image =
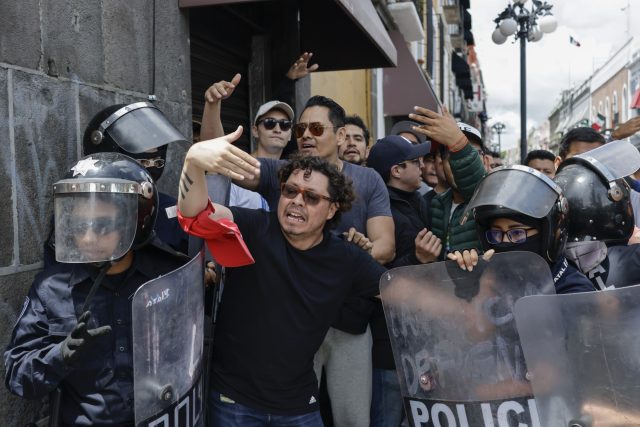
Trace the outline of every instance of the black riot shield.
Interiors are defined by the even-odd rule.
[[[630,287],[578,294],[550,296],[534,296],[521,299],[516,305],[515,312],[517,325],[532,381],[541,423],[547,427],[591,427],[640,426],[640,314],[640,285]]]
[[[136,426],[157,427],[197,426],[203,424],[204,406],[203,367],[204,301],[203,276],[203,256],[201,252],[181,268],[148,282],[139,288],[133,298],[133,347],[135,420]]]
[[[512,311],[515,301],[526,295],[555,293],[552,276],[547,263],[539,256],[530,252],[510,252],[495,255],[489,262],[481,260],[472,272],[463,271],[452,261],[398,268],[389,271],[381,277],[380,290],[407,416],[411,426],[490,426],[494,427],[533,426],[539,427],[532,390],[526,376],[526,370]]]

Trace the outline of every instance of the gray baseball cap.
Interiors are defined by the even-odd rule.
[[[288,116],[289,120],[294,121],[294,112],[292,108],[287,103],[280,101],[276,100],[272,100],[260,106],[256,114],[254,121],[254,125],[258,126],[257,125],[258,120],[262,118],[266,114],[270,111],[274,109],[278,109],[284,112]]]

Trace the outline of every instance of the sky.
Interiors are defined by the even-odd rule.
[[[547,0],[553,7],[552,12],[558,20],[558,27],[554,33],[544,35],[541,41],[534,43],[527,42],[526,52],[527,66],[527,124],[528,130],[544,122],[560,98],[561,91],[578,85],[588,77],[633,35],[640,36],[640,27],[634,30],[633,22],[640,23],[640,0]],[[499,121],[507,126],[501,140],[503,149],[509,149],[517,146],[520,133],[520,42],[511,37],[502,46],[492,43],[491,35],[495,27],[494,19],[508,4],[510,0],[471,0],[472,27],[488,100],[487,105],[489,124]],[[570,35],[578,40],[582,47],[577,47],[569,43]],[[628,28],[627,13],[624,9],[629,5],[630,28]],[[533,6],[528,0],[525,7]]]

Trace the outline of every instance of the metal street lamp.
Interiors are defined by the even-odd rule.
[[[513,5],[509,4],[495,19],[496,27],[492,35],[492,40],[497,44],[503,44],[512,34],[516,40],[520,39],[520,62],[521,128],[520,147],[522,163],[527,155],[526,110],[526,41],[536,42],[542,39],[544,33],[552,33],[557,27],[557,19],[550,13],[553,6],[542,0],[532,0],[533,5],[528,9],[524,6],[527,0],[513,0]]]
[[[506,129],[506,125],[500,122],[496,122],[496,123],[492,125],[492,129],[498,136],[498,147],[497,151],[499,152],[503,151],[501,149],[501,135],[504,131]]]

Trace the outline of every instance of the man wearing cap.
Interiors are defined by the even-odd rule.
[[[390,135],[397,135],[403,137],[409,141],[413,144],[424,144],[427,140],[424,135],[412,129],[420,124],[412,121],[402,121],[395,123],[391,130]],[[433,188],[427,182],[423,180],[418,191],[423,195],[430,191]]]
[[[357,115],[345,116],[345,142],[338,147],[338,154],[340,159],[347,162],[361,166],[365,165],[369,151],[369,143],[370,133],[363,120]]]
[[[482,247],[478,239],[474,221],[470,221],[460,224],[466,206],[482,178],[486,175],[488,165],[484,154],[482,138],[478,130],[467,124],[460,122],[456,123],[461,134],[461,140],[455,144],[447,147],[443,146],[439,148],[443,164],[446,180],[451,188],[434,196],[431,202],[431,209],[432,231],[444,244],[444,251],[440,254],[440,259],[446,259],[447,255],[455,251],[459,251],[467,258],[471,249],[481,250]],[[415,107],[416,113],[409,116],[422,124],[414,129],[422,133],[435,143],[441,143],[443,136],[438,124],[444,121],[450,123],[455,121],[446,109],[443,115],[421,107]]]
[[[367,165],[379,173],[387,185],[395,227],[396,251],[396,258],[385,266],[389,268],[426,263],[436,261],[442,249],[441,241],[429,230],[430,220],[428,204],[418,191],[421,181],[421,160],[430,150],[430,142],[414,145],[402,136],[392,135],[377,141],[370,151]],[[371,427],[380,427],[392,425],[399,426],[403,416],[403,404],[389,337],[381,302],[377,302],[370,324],[373,339],[372,354],[373,376],[371,415]]]

